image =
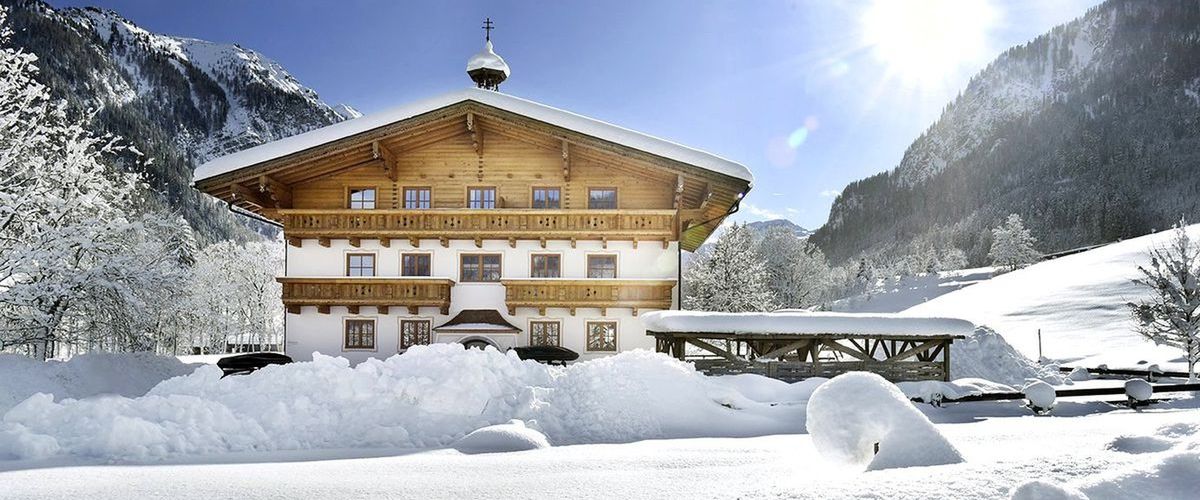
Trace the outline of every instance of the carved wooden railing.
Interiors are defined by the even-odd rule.
[[[567,308],[573,316],[577,308],[600,308],[603,315],[608,308],[631,308],[635,316],[639,309],[670,309],[672,302],[672,292],[676,282],[672,280],[581,279],[502,279],[502,283],[506,289],[506,305],[511,316],[518,307],[538,308],[540,315],[545,315],[545,310],[550,307]]]
[[[280,277],[276,280],[282,284],[284,305],[292,313],[299,313],[302,306],[316,306],[321,313],[328,313],[331,306],[345,306],[355,315],[361,306],[371,306],[379,308],[379,314],[386,314],[389,307],[406,307],[411,314],[416,314],[418,307],[438,307],[442,314],[448,314],[453,280],[445,278],[373,277]]]
[[[444,245],[447,239],[501,239],[513,242],[517,240],[592,240],[661,241],[664,246],[677,239],[676,213],[672,210],[572,210],[504,209],[354,210],[343,209],[333,210],[285,209],[279,211],[285,234],[292,245],[299,245],[301,239],[349,238],[354,239],[408,239],[415,242],[424,239],[440,239]]]

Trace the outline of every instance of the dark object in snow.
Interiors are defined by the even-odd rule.
[[[238,374],[248,374],[269,365],[279,365],[292,363],[293,361],[290,357],[280,353],[264,352],[250,353],[226,357],[218,360],[217,365],[224,373],[223,377]]]
[[[558,346],[526,346],[512,348],[522,360],[531,359],[542,363],[564,365],[569,361],[573,361],[579,358],[578,353],[569,349]]]

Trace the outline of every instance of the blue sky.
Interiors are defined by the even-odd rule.
[[[154,0],[50,0],[55,7],[90,5],[113,9],[143,27],[156,32],[241,44],[276,60],[330,104],[347,103],[366,113],[470,85],[464,69],[466,59],[482,47],[482,19],[489,15],[496,23],[493,42],[514,71],[503,91],[719,154],[750,166],[757,180],[737,220],[785,217],[812,229],[824,223],[834,195],[849,182],[895,167],[907,146],[924,130],[973,75],[1003,51],[1082,14],[1099,0],[900,0],[610,1],[417,1],[345,0],[334,2],[267,0],[158,1]]]

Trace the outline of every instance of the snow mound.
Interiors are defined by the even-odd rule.
[[[923,414],[914,407],[897,387],[876,374],[864,372],[852,372],[835,377],[815,390],[807,405],[807,428],[818,451],[831,459],[856,464],[865,464],[867,470],[959,463],[963,461],[961,454],[936,428]]]
[[[191,373],[196,367],[187,365],[172,357],[159,356],[149,353],[94,353],[75,356],[68,361],[40,361],[14,354],[0,354],[0,415],[34,394],[41,393],[51,394],[59,398],[82,398],[105,394],[113,394],[132,397],[143,395],[158,383],[166,379]]]
[[[1195,498],[1200,488],[1200,451],[1188,451],[1171,454],[1144,467],[1118,472],[1109,477],[1091,483],[1081,489],[1092,500],[1108,499],[1176,499]]]
[[[711,377],[713,382],[731,388],[750,400],[763,403],[791,403],[807,401],[815,389],[829,379],[821,377],[812,377],[794,383],[790,383],[756,374],[737,374]]]
[[[1091,379],[1091,375],[1086,368],[1079,366],[1081,367],[1076,367],[1068,374],[1067,378],[1072,381],[1086,381]]]
[[[985,379],[965,378],[949,382],[926,380],[928,381],[896,382],[897,386],[908,398],[928,403],[932,403],[944,400],[953,400],[968,396],[997,392],[1014,392],[1013,388],[1007,385],[995,383]]]
[[[1056,402],[1056,393],[1054,388],[1050,385],[1042,381],[1034,381],[1024,387],[1021,392],[1023,393],[1030,407],[1039,413],[1046,412],[1052,409]]]
[[[124,461],[155,460],[172,456],[250,451],[349,448],[429,448],[450,446],[473,430],[514,420],[536,421],[538,429],[554,444],[613,443],[662,438],[750,436],[801,431],[804,424],[800,407],[757,403],[735,389],[696,372],[693,366],[654,352],[632,351],[563,368],[543,365],[491,349],[466,349],[456,343],[411,347],[406,353],[383,360],[372,359],[351,368],[347,359],[316,355],[313,361],[266,367],[248,376],[223,378],[216,366],[201,366],[192,375],[165,380],[143,397],[111,397],[58,400],[38,393],[17,405],[0,419],[0,447],[10,460],[69,455]]]
[[[1152,399],[1153,395],[1153,386],[1147,381],[1139,379],[1131,379],[1124,382],[1125,393],[1131,400],[1140,402]]]
[[[951,375],[953,379],[968,378],[979,378],[1014,386],[1021,385],[1030,379],[1044,379],[1056,384],[1062,382],[1062,377],[1053,370],[1040,366],[1013,348],[1002,336],[986,326],[979,326],[964,339],[956,341],[951,346],[952,363],[951,368]]]
[[[1088,500],[1088,497],[1081,492],[1073,488],[1066,486],[1042,480],[1035,480],[1024,483],[1014,490],[1010,498],[1013,500]]]
[[[460,452],[468,454],[512,452],[546,448],[551,446],[545,435],[538,431],[530,428],[521,420],[511,420],[509,423],[489,426],[471,432],[455,443],[453,447]]]

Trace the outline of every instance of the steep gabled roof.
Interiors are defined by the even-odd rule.
[[[493,91],[471,88],[418,101],[382,112],[364,116],[251,148],[211,160],[196,169],[194,178],[196,182],[285,157],[463,102],[473,101],[603,140],[751,183],[754,177],[745,166],[709,153],[545,105]]]

